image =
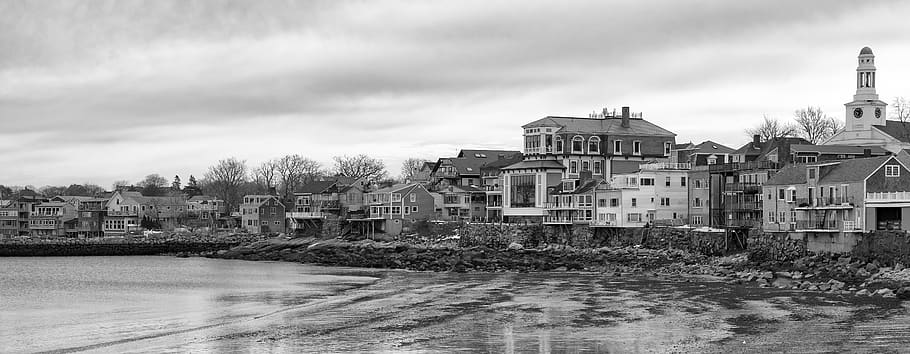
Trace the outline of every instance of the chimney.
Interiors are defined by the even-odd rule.
[[[753,135],[753,144],[755,145],[759,145],[761,141],[761,136],[757,134]]]
[[[623,107],[622,108],[622,119],[621,126],[627,128],[631,127],[630,126],[630,121],[629,123],[630,117],[630,107],[626,106],[625,106]]]
[[[868,148],[864,148],[866,149],[863,149],[863,157],[871,157],[872,155],[872,150]]]

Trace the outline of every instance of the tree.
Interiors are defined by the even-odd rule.
[[[277,177],[281,187],[281,193],[284,200],[290,200],[295,190],[300,186],[311,182],[321,177],[321,164],[314,160],[300,156],[301,155],[288,155],[275,160]]]
[[[180,191],[181,189],[181,180],[179,176],[180,175],[175,175],[174,180],[171,185],[171,188],[175,191]]]
[[[402,163],[401,170],[401,180],[406,181],[414,181],[417,177],[423,164],[428,161],[418,158],[408,158]]]
[[[126,189],[126,188],[131,186],[133,184],[132,183],[126,180],[117,180],[119,181],[115,181],[112,185],[112,190],[116,191]]]
[[[270,190],[270,188],[275,186],[277,171],[278,168],[276,160],[270,160],[262,163],[252,171],[254,182],[260,187],[259,189],[266,192]]]
[[[844,128],[842,121],[836,118],[830,116],[828,125],[830,136],[834,136]]]
[[[142,194],[146,196],[161,196],[165,194],[164,188],[166,187],[168,183],[167,179],[157,174],[151,174],[146,176],[143,180],[138,183],[138,185],[141,189]]]
[[[364,154],[353,156],[338,156],[332,157],[335,163],[334,168],[334,173],[338,175],[360,179],[365,177],[368,183],[373,183],[386,178],[387,174],[383,161],[378,159],[372,158]]]
[[[198,188],[198,184],[196,178],[193,176],[195,175],[190,175],[187,187]]]
[[[892,103],[893,111],[892,109],[891,115],[892,119],[900,122],[903,129],[902,134],[906,137],[910,137],[910,115],[910,100],[903,97],[895,97]]]
[[[202,195],[202,189],[200,188],[196,179],[193,175],[190,175],[187,185],[183,188],[183,192],[189,197],[197,196],[198,195]]]
[[[0,199],[9,199],[9,198],[14,192],[12,188],[2,185],[0,185]]]
[[[761,141],[769,141],[779,137],[793,136],[795,131],[795,127],[791,125],[779,122],[779,121],[764,114],[762,123],[752,128],[747,128],[745,131],[750,137],[756,135],[760,136]]]
[[[53,186],[47,185],[38,189],[38,192],[48,197],[52,197],[61,195],[65,195],[66,189],[68,187],[62,186]]]
[[[242,196],[239,194],[241,185],[247,181],[248,172],[245,160],[241,160],[231,157],[232,158],[223,159],[209,168],[205,175],[206,182],[203,186],[204,189],[209,189],[217,197],[225,201],[228,212],[235,210],[239,206]]]
[[[833,135],[831,124],[833,119],[829,117],[818,107],[810,107],[794,111],[794,119],[796,123],[796,133],[801,137],[813,144],[817,144]]]

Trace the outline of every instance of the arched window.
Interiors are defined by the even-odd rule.
[[[583,149],[584,141],[583,137],[579,136],[574,136],[572,142],[572,153],[583,153]]]
[[[592,136],[589,140],[588,145],[588,153],[600,153],[599,148],[600,143],[600,139],[596,136]]]
[[[562,153],[563,151],[563,141],[562,137],[557,135],[555,139],[555,149],[556,153]]]

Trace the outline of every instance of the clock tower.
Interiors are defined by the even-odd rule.
[[[853,101],[845,104],[846,110],[846,116],[844,130],[850,132],[869,131],[873,125],[885,125],[886,111],[887,104],[879,99],[875,89],[876,79],[876,69],[874,63],[874,55],[870,47],[864,47],[860,52],[858,58],[858,66],[856,70],[856,92],[853,97]]]

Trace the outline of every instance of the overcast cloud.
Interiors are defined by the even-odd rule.
[[[429,159],[453,155],[461,148],[520,149],[521,125],[547,115],[584,115],[604,107],[630,106],[647,119],[676,133],[678,142],[712,140],[737,148],[747,140],[742,130],[758,122],[764,113],[788,120],[795,109],[816,104],[831,115],[843,120],[843,103],[852,99],[856,54],[866,44],[875,50],[879,93],[884,101],[910,94],[910,25],[906,19],[910,4],[898,1],[638,1],[634,2],[428,1],[0,1],[0,185],[40,185],[91,182],[108,186],[116,179],[138,180],[149,173],[201,177],[208,165],[231,155],[254,163],[294,152],[330,164],[333,155],[367,153],[384,159],[391,173],[397,175],[401,161],[411,156]]]

